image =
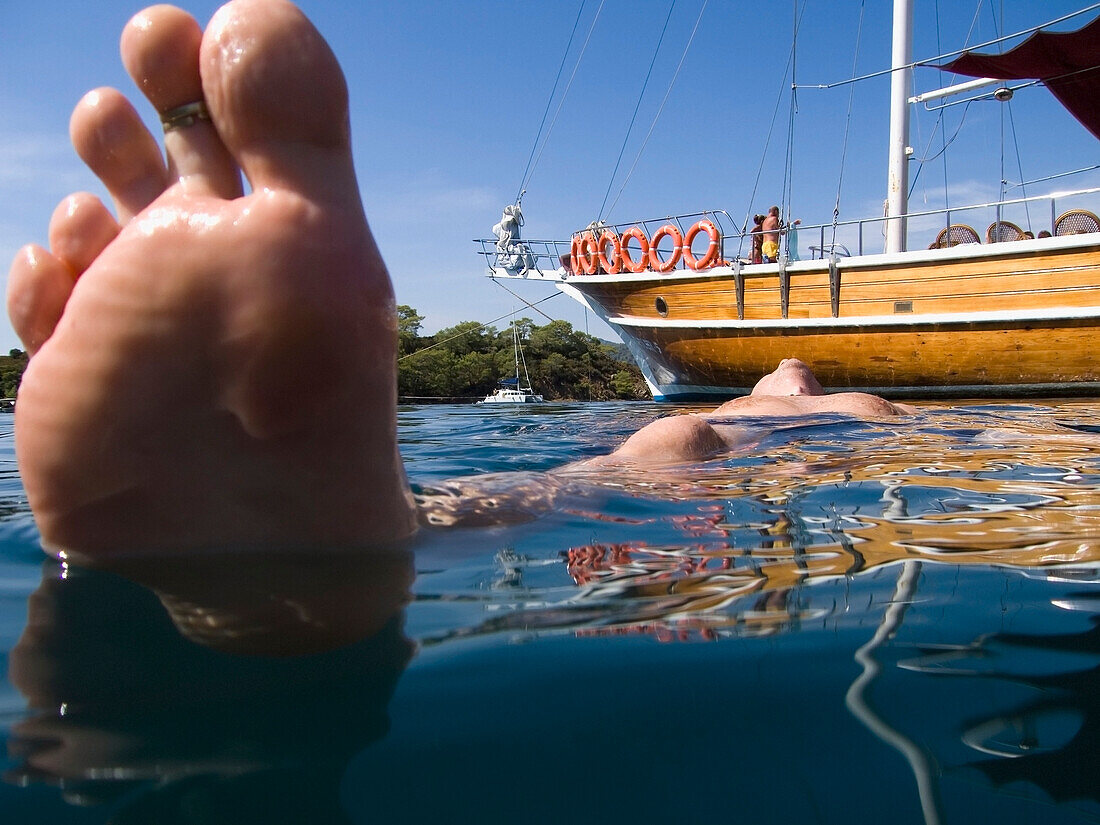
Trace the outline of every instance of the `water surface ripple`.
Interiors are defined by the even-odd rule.
[[[745,447],[698,464],[629,471],[571,467],[609,451],[649,420],[702,408],[638,403],[570,404],[503,409],[468,406],[402,406],[398,416],[402,451],[414,490],[439,505],[439,526],[423,529],[411,561],[311,552],[302,555],[154,561],[111,573],[75,570],[43,560],[15,467],[9,417],[0,421],[0,631],[8,677],[0,688],[0,711],[8,752],[0,801],[4,822],[713,822],[1100,822],[1100,683],[1100,401],[1050,402],[925,404],[918,415],[866,422],[835,415],[751,420]]]

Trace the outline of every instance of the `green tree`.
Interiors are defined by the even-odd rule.
[[[472,352],[485,353],[493,352],[497,347],[496,339],[497,335],[495,328],[487,327],[475,321],[467,321],[439,331],[433,338],[434,343],[449,350],[459,356]]]
[[[419,334],[423,318],[412,307],[402,306],[399,310],[399,331],[402,349],[398,367],[398,392],[402,397],[431,398],[476,398],[491,392],[499,379],[510,377],[515,374],[515,348],[511,324],[503,330],[473,322],[464,322],[425,338]],[[514,321],[533,388],[549,400],[603,400],[648,398],[648,390],[639,370],[619,356],[619,348],[573,328],[567,321],[553,321],[542,326],[535,325],[528,317]]]
[[[616,398],[624,400],[640,400],[648,397],[648,388],[638,370],[631,371],[625,369],[614,373],[611,379],[611,386],[615,394]]]
[[[15,398],[24,371],[28,362],[28,354],[18,349],[10,349],[8,356],[0,356],[0,396],[7,398]]]
[[[411,307],[406,305],[398,305],[397,310],[399,345],[399,356],[410,354],[418,348],[420,339],[419,334],[424,318]]]
[[[422,349],[399,363],[398,376],[398,392],[400,396],[423,398],[447,397],[451,395],[449,383],[455,360],[453,353],[445,349]]]

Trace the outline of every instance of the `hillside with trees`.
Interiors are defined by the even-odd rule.
[[[476,399],[492,392],[500,379],[515,375],[514,349],[511,325],[501,330],[475,322],[464,322],[430,336],[420,336],[423,319],[411,306],[398,306],[399,335],[398,392],[402,399],[419,401]],[[528,317],[515,321],[532,386],[549,401],[643,400],[651,397],[640,372],[634,364],[621,359],[618,347],[575,329],[566,321],[553,321],[538,327]]]
[[[0,355],[0,398],[14,398],[28,360],[27,354],[19,349],[11,349],[7,356]]]
[[[398,393],[402,399],[420,401],[465,401],[482,398],[496,388],[499,380],[515,375],[513,339],[510,325],[501,330],[471,320],[426,337],[420,334],[423,318],[410,306],[398,306],[399,336]],[[549,401],[649,400],[649,391],[637,366],[623,358],[622,345],[613,345],[572,328],[568,322],[556,320],[539,327],[526,317],[516,321],[529,376],[536,391]],[[7,356],[0,356],[0,398],[14,398],[28,359],[26,353],[14,348]]]

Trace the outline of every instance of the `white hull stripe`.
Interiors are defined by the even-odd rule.
[[[1037,310],[1007,310],[961,313],[921,313],[833,318],[761,319],[748,320],[728,319],[701,320],[633,317],[629,316],[607,316],[608,323],[626,327],[705,329],[757,330],[762,329],[856,329],[870,327],[925,327],[935,325],[952,326],[978,324],[1010,324],[1056,322],[1079,320],[1100,320],[1100,306]]]

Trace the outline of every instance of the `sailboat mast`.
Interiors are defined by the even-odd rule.
[[[893,220],[888,220],[885,251],[889,253],[906,251],[906,220],[903,216],[907,213],[909,138],[909,108],[908,99],[912,73],[911,65],[912,59],[912,0],[894,0],[893,19],[888,188],[886,214]]]
[[[516,377],[516,385],[517,389],[520,389],[520,365],[518,336],[518,332],[516,328],[514,318],[512,324],[514,351]]]

